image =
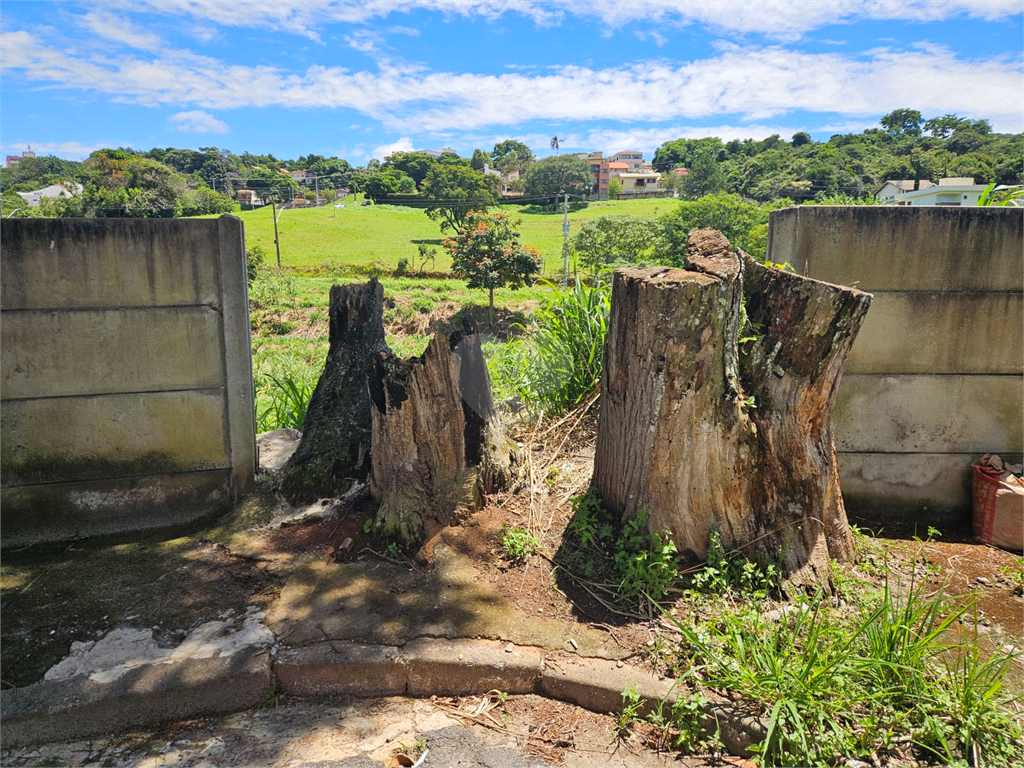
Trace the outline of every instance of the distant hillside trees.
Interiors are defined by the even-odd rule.
[[[926,119],[917,110],[898,109],[880,118],[880,128],[868,129],[861,133],[835,134],[827,142],[816,142],[805,132],[796,132],[788,143],[776,134],[759,141],[734,139],[724,143],[716,137],[668,140],[655,151],[652,165],[663,174],[681,166],[690,170],[687,181],[694,176],[694,165],[700,170],[685,196],[692,198],[717,186],[703,184],[714,159],[721,174],[723,191],[762,201],[783,197],[796,201],[841,195],[868,196],[887,179],[925,179],[935,182],[946,176],[971,176],[977,183],[1024,184],[1024,135],[994,134],[987,120],[973,120],[950,114]]]

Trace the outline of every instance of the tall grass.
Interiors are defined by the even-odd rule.
[[[821,593],[778,621],[765,620],[758,610],[749,608],[723,614],[714,622],[696,625],[672,619],[686,640],[693,665],[689,673],[710,687],[734,693],[761,706],[767,721],[766,736],[754,749],[764,765],[840,765],[850,758],[872,761],[891,759],[958,765],[1018,765],[1024,753],[1024,733],[1019,715],[1019,699],[1003,690],[1003,681],[1016,656],[1001,650],[987,656],[978,648],[976,619],[970,632],[970,603],[956,603],[940,594],[925,595],[921,585],[904,590],[886,588],[849,616],[830,610],[828,599]]]
[[[491,375],[500,394],[516,396],[527,406],[552,414],[563,412],[580,404],[594,392],[599,384],[603,366],[603,347],[610,309],[610,287],[603,283],[596,283],[588,288],[577,276],[572,285],[563,291],[557,291],[545,307],[533,313],[531,326],[523,329],[523,335],[512,340],[491,359]]]
[[[265,432],[287,427],[301,430],[313,391],[314,385],[300,374],[285,372],[279,376],[271,374],[259,374],[254,379],[257,405],[256,422],[257,432]]]

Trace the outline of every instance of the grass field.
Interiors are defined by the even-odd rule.
[[[377,264],[390,271],[404,258],[413,266],[420,242],[439,249],[436,264],[426,270],[445,272],[450,269],[450,262],[440,247],[440,240],[447,235],[422,210],[398,206],[356,206],[350,196],[344,208],[290,209],[283,212],[278,223],[283,265],[295,268],[334,266],[370,267]],[[521,231],[523,243],[538,248],[544,261],[544,276],[554,276],[560,272],[562,255],[562,213],[523,212],[522,206],[508,206],[512,215],[522,215]],[[656,216],[672,210],[678,204],[673,198],[628,201],[593,202],[586,209],[570,213],[570,237],[578,231],[580,222],[606,215]],[[238,213],[245,223],[246,243],[262,245],[272,262],[275,258],[271,207]]]

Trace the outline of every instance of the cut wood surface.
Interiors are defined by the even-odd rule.
[[[831,415],[845,360],[869,306],[871,296],[857,290],[830,285],[761,264],[730,247],[723,235],[710,229],[691,232],[685,269],[628,268],[615,271],[603,377],[593,482],[608,508],[625,519],[644,509],[651,530],[669,530],[679,549],[704,559],[710,533],[718,530],[726,549],[742,548],[747,557],[779,563],[791,587],[828,583],[828,557],[843,561],[852,559],[852,541],[839,488]]]
[[[422,541],[429,527],[455,524],[482,503],[482,492],[499,488],[507,479],[509,464],[507,443],[498,428],[487,370],[477,335],[470,331],[454,333],[450,339],[442,334],[435,335],[422,356],[404,360],[385,352],[373,356],[367,376],[372,406],[372,467],[369,490],[380,505],[374,524],[375,535],[412,549]]]
[[[364,284],[335,285],[331,288],[329,316],[329,350],[323,372],[312,395],[303,426],[301,443],[283,470],[282,493],[292,501],[311,501],[324,497],[341,497],[355,481],[365,480],[370,470],[371,432],[370,404],[366,383],[366,363],[371,356],[387,350],[383,320],[383,287],[375,278]]]

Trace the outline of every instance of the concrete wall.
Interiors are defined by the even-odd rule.
[[[851,514],[877,520],[896,519],[937,525],[968,521],[970,512],[969,464],[982,453],[991,452],[1018,459],[1024,447],[1022,403],[1024,379],[1024,210],[1003,208],[808,206],[772,212],[767,253],[772,261],[790,263],[799,273],[828,282],[853,286],[874,294],[873,303],[848,361],[834,414],[843,496]]]
[[[250,346],[243,225],[236,217],[212,220],[23,219],[3,220],[0,271],[0,538],[4,547],[90,535],[143,530],[187,523],[228,507],[252,486],[256,462]]]

